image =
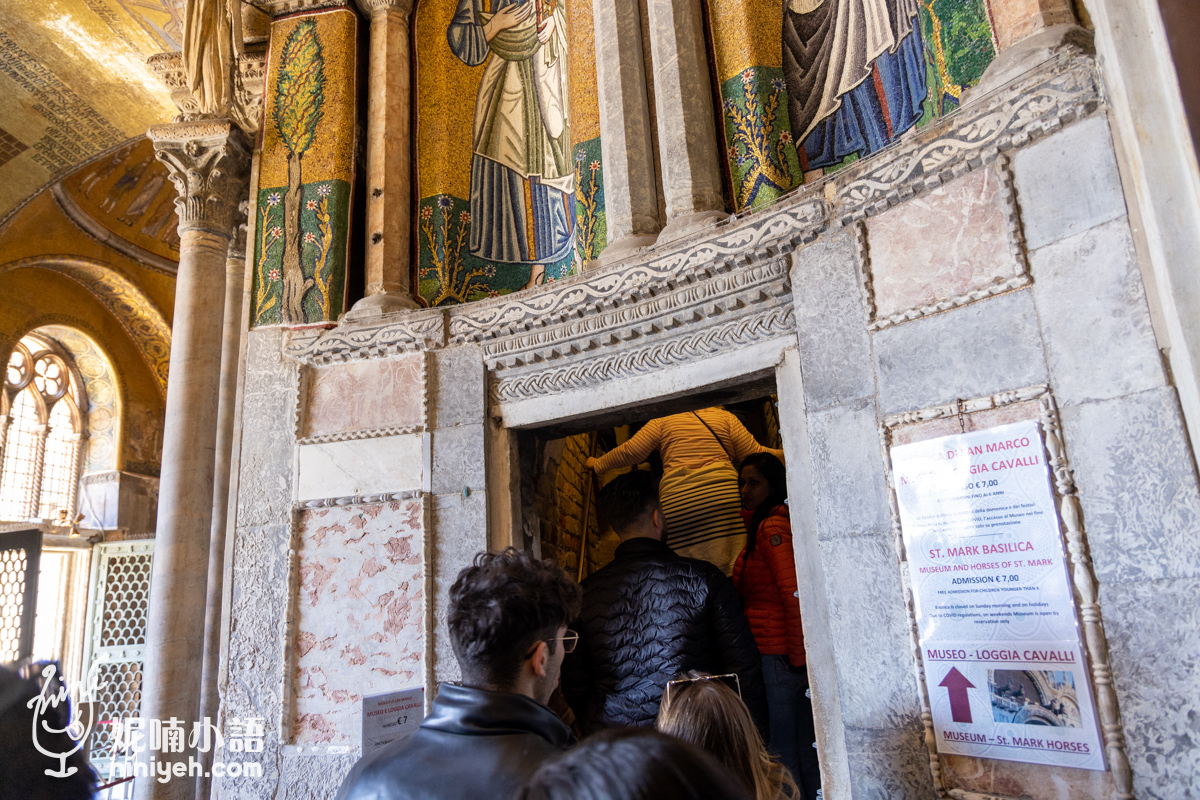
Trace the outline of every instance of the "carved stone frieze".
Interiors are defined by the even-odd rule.
[[[645,374],[667,367],[701,359],[727,351],[795,332],[795,317],[791,302],[777,304],[764,311],[748,314],[726,323],[690,328],[680,335],[652,338],[648,344],[561,365],[550,363],[544,368],[514,377],[502,377],[495,385],[493,398],[501,402],[541,396],[575,388],[591,386],[621,378]]]
[[[445,312],[440,309],[429,309],[415,312],[400,312],[371,325],[343,325],[331,330],[309,329],[292,332],[285,348],[285,355],[300,362],[317,365],[394,355],[401,353],[440,348],[445,342]]]
[[[324,498],[307,500],[297,503],[295,507],[297,511],[320,508],[325,508],[391,502],[413,499],[420,499],[424,494],[419,490],[407,490],[405,491],[353,496]]]
[[[900,202],[997,158],[1001,153],[1022,146],[1096,110],[1101,102],[1094,59],[1085,56],[1065,55],[1047,63],[1014,82],[931,124],[908,142],[889,150],[886,158],[869,159],[846,171],[845,177],[836,178],[835,214],[843,224],[883,211]]]
[[[179,195],[175,202],[179,219],[178,228],[180,233],[194,229],[206,230],[226,237],[231,234],[238,205],[246,197],[250,150],[249,143],[244,133],[228,120],[206,120],[153,126],[147,132],[155,148],[156,158],[166,166]]]
[[[718,273],[787,253],[797,245],[813,240],[826,227],[827,211],[821,198],[808,198],[799,202],[785,203],[769,212],[758,215],[735,227],[720,227],[714,235],[653,257],[643,264],[623,262],[539,290],[455,308],[450,313],[450,342],[483,341],[570,320],[594,310],[621,307],[648,296],[673,291],[683,284],[702,281]]]

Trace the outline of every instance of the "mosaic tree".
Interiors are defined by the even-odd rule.
[[[284,250],[282,258],[283,288],[282,318],[285,325],[304,322],[303,298],[314,285],[314,277],[305,277],[301,264],[302,158],[314,141],[323,113],[325,75],[323,55],[314,20],[308,20],[300,24],[288,37],[283,46],[274,110],[274,119],[280,138],[288,150],[288,186],[284,202]]]

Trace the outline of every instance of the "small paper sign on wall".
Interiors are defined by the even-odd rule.
[[[362,724],[362,752],[364,756],[389,743],[416,731],[423,719],[424,713],[424,688],[419,687],[363,697]]]
[[[891,454],[898,504],[912,587],[927,688],[939,752],[1098,770],[1106,768],[1087,667],[1080,641],[1076,612],[1048,469],[1037,422],[1027,421],[893,447]]]

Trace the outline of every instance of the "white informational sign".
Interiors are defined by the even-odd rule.
[[[926,681],[939,751],[998,759],[1100,770],[1105,764],[1048,469],[1037,422],[1028,421],[893,447],[891,454],[904,541],[910,572]]]
[[[424,718],[424,688],[418,687],[409,689],[363,697],[362,722],[362,752],[364,756],[393,741],[416,731]]]

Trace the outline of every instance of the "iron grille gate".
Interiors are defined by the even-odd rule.
[[[39,529],[0,533],[0,663],[13,662],[28,658],[32,655],[42,534]]]
[[[139,716],[141,695],[147,612],[154,545],[153,539],[99,544],[95,548],[90,582],[86,647],[84,663],[85,671],[94,667],[98,685],[102,686],[96,698],[96,726],[92,735],[91,762],[102,777],[110,774],[114,760],[123,760],[114,749],[111,721]]]

